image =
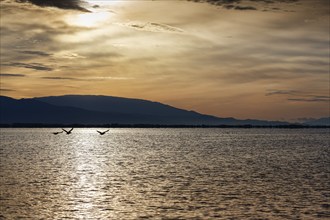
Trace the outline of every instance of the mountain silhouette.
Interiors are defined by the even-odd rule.
[[[326,117],[322,118],[316,119],[305,121],[304,124],[309,125],[313,125],[311,126],[317,125],[330,126],[330,117]]]
[[[253,125],[287,125],[287,122],[268,121],[256,120],[240,120],[232,118],[221,118],[209,115],[201,114],[193,111],[189,111],[177,108],[157,102],[154,102],[145,100],[124,98],[108,96],[76,95],[67,95],[63,96],[59,96],[43,97],[27,99],[15,99],[8,97],[0,96],[0,124],[23,123],[63,124],[112,124],[116,123],[121,124],[151,124],[174,125],[244,125],[248,124]]]

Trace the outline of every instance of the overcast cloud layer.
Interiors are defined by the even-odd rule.
[[[16,97],[27,97],[70,94],[97,94],[139,98],[159,101],[182,108],[225,117],[289,120],[327,116],[329,111],[329,2],[322,0],[309,1],[281,0],[252,0],[148,1],[76,1],[1,0],[1,95]]]
[[[79,5],[83,3],[81,0],[17,0],[17,2],[22,2],[20,3],[28,2],[34,4],[38,6],[45,7],[56,7],[62,9],[67,9],[78,10],[87,12],[88,10]]]

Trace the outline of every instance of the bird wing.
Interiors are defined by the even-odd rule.
[[[62,130],[66,132],[67,134],[68,131],[62,128]]]
[[[70,130],[69,132],[70,132],[75,128],[73,128],[71,129]]]
[[[97,130],[98,133],[101,134],[102,134],[102,132]]]
[[[109,131],[109,130],[109,129],[104,132],[105,133]]]

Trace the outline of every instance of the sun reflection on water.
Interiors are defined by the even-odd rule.
[[[71,193],[72,198],[70,199],[74,201],[73,210],[78,210],[80,211],[75,213],[75,216],[80,219],[93,219],[95,215],[99,210],[97,208],[100,203],[100,198],[104,198],[104,193],[102,189],[106,188],[101,174],[105,173],[103,163],[102,156],[99,151],[98,153],[99,145],[103,143],[100,140],[100,136],[96,133],[94,129],[88,129],[80,131],[79,135],[72,135],[73,140],[75,144],[74,149],[75,160],[73,165],[75,170],[74,174],[75,176],[76,182],[73,183],[73,187]]]

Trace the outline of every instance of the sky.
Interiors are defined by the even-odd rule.
[[[69,0],[0,0],[1,8],[1,51],[0,94],[16,98],[23,98],[72,94],[105,95],[152,100],[189,110],[221,117],[233,117],[241,119],[255,119],[301,121],[308,119],[329,116],[330,105],[329,42],[329,0],[152,0],[91,1]]]

